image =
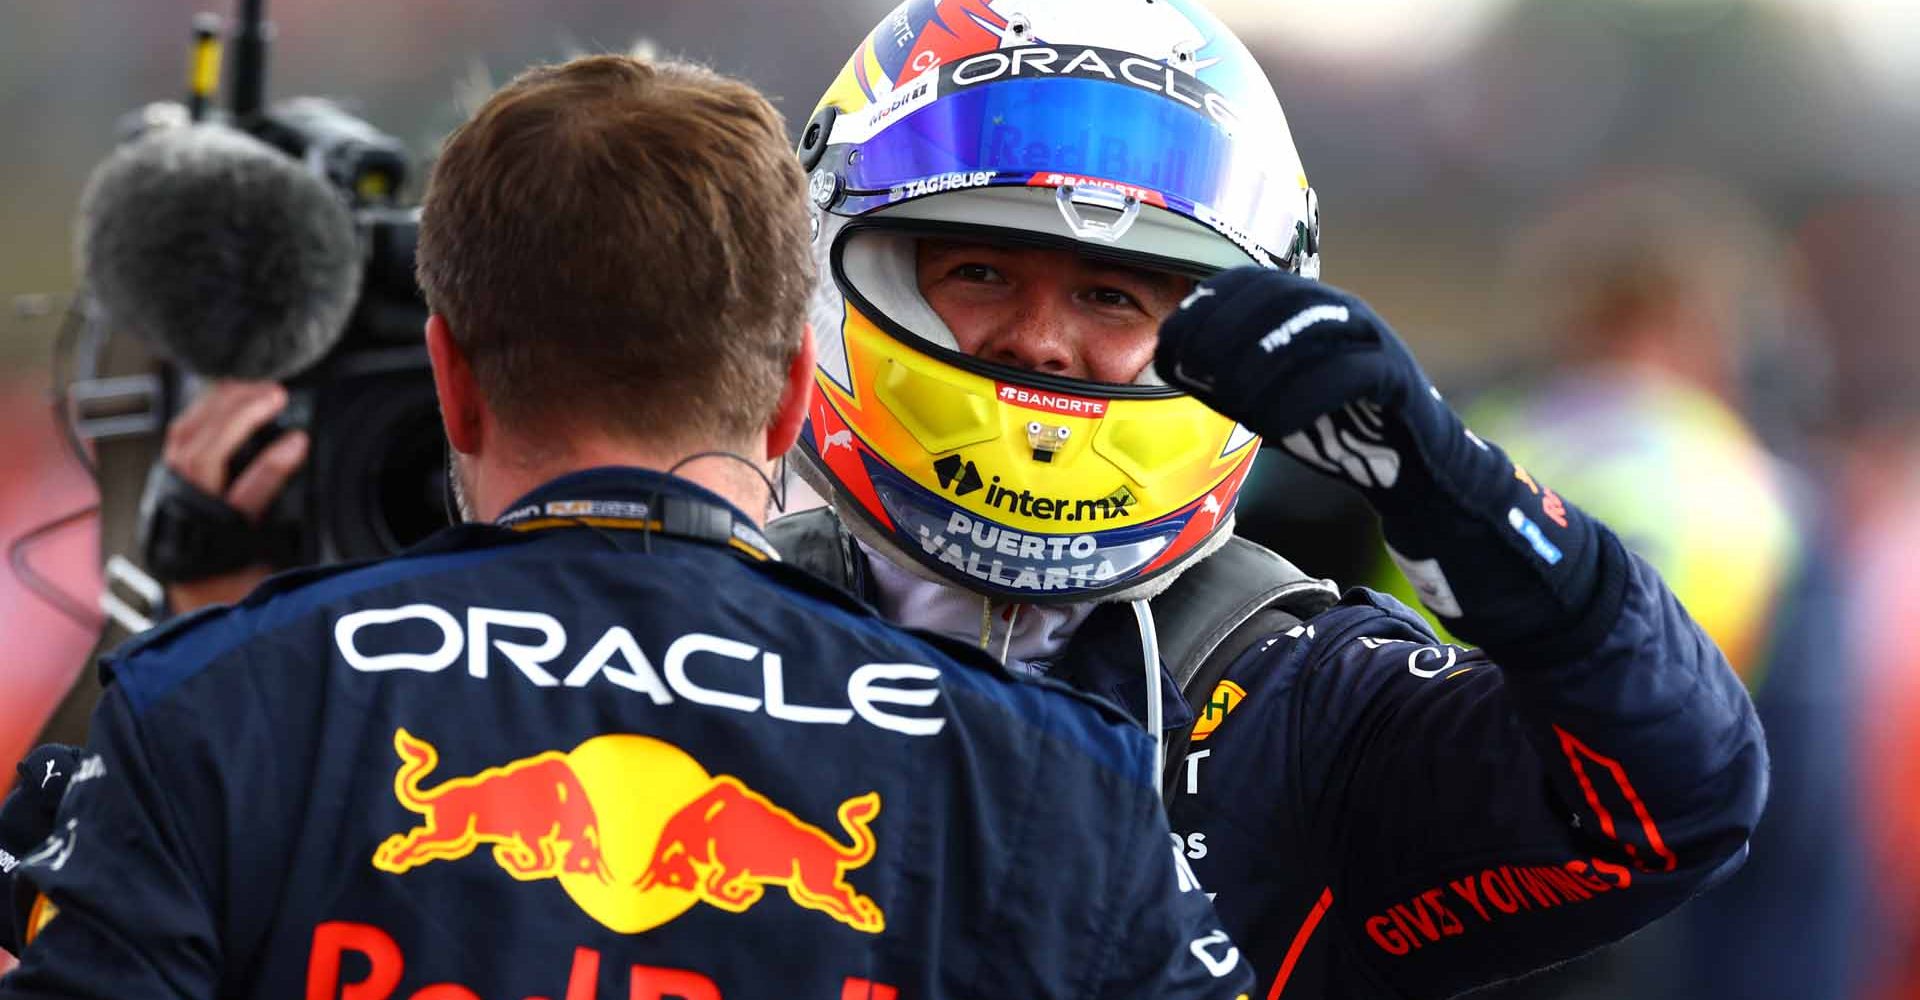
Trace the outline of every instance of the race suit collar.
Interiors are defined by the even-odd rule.
[[[1030,605],[991,601],[982,595],[924,578],[901,567],[863,544],[878,609],[890,620],[936,633],[984,649],[1017,673],[1046,674],[1063,653],[1076,630],[1092,610],[1092,604]]]
[[[1014,672],[1053,676],[1081,690],[1106,698],[1144,724],[1146,697],[1137,628],[1126,603],[1088,604],[1022,605],[1014,617],[1005,665]],[[887,620],[981,647],[983,595],[920,577],[888,560],[861,541],[858,548],[865,557],[875,605]],[[1163,730],[1179,731],[1193,722],[1193,713],[1163,661],[1160,670],[1164,711]],[[1003,606],[992,607],[987,648],[996,656],[1007,637]]]
[[[493,525],[521,532],[567,527],[643,531],[724,545],[758,561],[778,561],[779,556],[750,518],[719,495],[685,479],[642,468],[609,466],[571,472],[540,486],[509,505]]]
[[[738,519],[747,520],[746,515],[716,493],[689,480],[650,469],[622,466],[600,466],[564,474],[537,487],[506,507],[496,524],[503,524],[509,516],[527,506],[574,499],[595,499],[613,501],[642,501],[649,495],[666,493],[684,495],[725,507]]]
[[[1108,602],[1095,605],[1056,670],[1054,675],[1081,690],[1103,696],[1126,711],[1140,724],[1145,725],[1147,697],[1138,627],[1128,603]],[[1194,714],[1163,659],[1159,672],[1163,710],[1162,731],[1179,733],[1194,722]]]

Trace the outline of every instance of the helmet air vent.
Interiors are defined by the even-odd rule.
[[[998,435],[999,427],[993,419],[992,401],[954,383],[916,370],[891,358],[875,386],[878,398],[926,452],[938,454],[990,440]]]

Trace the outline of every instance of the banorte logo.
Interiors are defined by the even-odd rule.
[[[574,903],[596,921],[622,934],[642,933],[676,919],[699,901],[739,914],[761,901],[768,885],[784,888],[793,902],[867,933],[884,931],[884,915],[876,904],[846,883],[847,872],[869,863],[878,847],[870,826],[882,806],[877,791],[847,799],[838,806],[837,820],[851,842],[843,844],[730,775],[712,775],[682,749],[651,737],[623,734],[594,737],[569,752],[549,751],[424,788],[422,782],[440,763],[436,748],[402,728],[395,732],[394,746],[402,762],[393,782],[397,801],[424,819],[412,829],[388,837],[373,854],[372,865],[398,875],[431,862],[459,860],[490,844],[492,860],[516,880],[556,879]],[[635,792],[633,774],[648,774],[645,793]]]

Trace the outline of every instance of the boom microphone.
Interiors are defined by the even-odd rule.
[[[92,314],[109,329],[131,332],[187,371],[206,378],[283,379],[311,365],[341,340],[360,293],[364,257],[353,218],[342,197],[296,161],[242,132],[216,123],[155,129],[116,150],[94,170],[81,200],[77,238],[79,261]]]

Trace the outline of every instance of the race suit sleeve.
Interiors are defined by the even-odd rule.
[[[1301,654],[1294,751],[1302,797],[1296,805],[1316,856],[1329,863],[1341,918],[1331,922],[1340,959],[1400,997],[1441,997],[1571,958],[1639,928],[1738,868],[1765,799],[1767,759],[1759,723],[1738,677],[1653,571],[1607,535],[1607,558],[1625,560],[1626,588],[1617,619],[1588,652],[1549,661],[1519,647],[1486,652],[1439,644],[1411,612],[1382,595],[1361,591],[1321,619]]]
[[[1152,744],[1141,729],[1110,706],[1093,707],[1093,699],[1064,689],[1057,694],[1040,690],[1058,683],[1041,679],[1014,685],[1013,693],[1047,715],[1043,731],[997,726],[965,730],[977,742],[964,756],[993,763],[987,780],[996,791],[965,796],[942,825],[960,855],[988,859],[977,868],[996,888],[978,896],[985,904],[962,915],[971,951],[983,957],[956,963],[943,991],[955,996],[1034,996],[1142,1000],[1234,1000],[1252,991],[1253,965],[1228,935],[1185,859],[1176,856],[1168,819],[1155,789]]]
[[[1138,998],[1187,997],[1233,999],[1250,993],[1253,983],[1251,966],[1224,930],[1182,854],[1173,845],[1170,834],[1154,837],[1154,828],[1165,824],[1155,815],[1127,824],[1129,830],[1145,830],[1115,862],[1115,915],[1098,996],[1104,998]],[[1148,806],[1158,813],[1158,803],[1148,800]]]
[[[59,809],[54,834],[22,862],[17,875],[38,895],[19,968],[0,981],[0,998],[199,998],[217,995],[222,959],[206,880],[208,844],[192,832],[192,803],[182,802],[166,784],[122,691],[110,687],[94,718],[91,737]]]

